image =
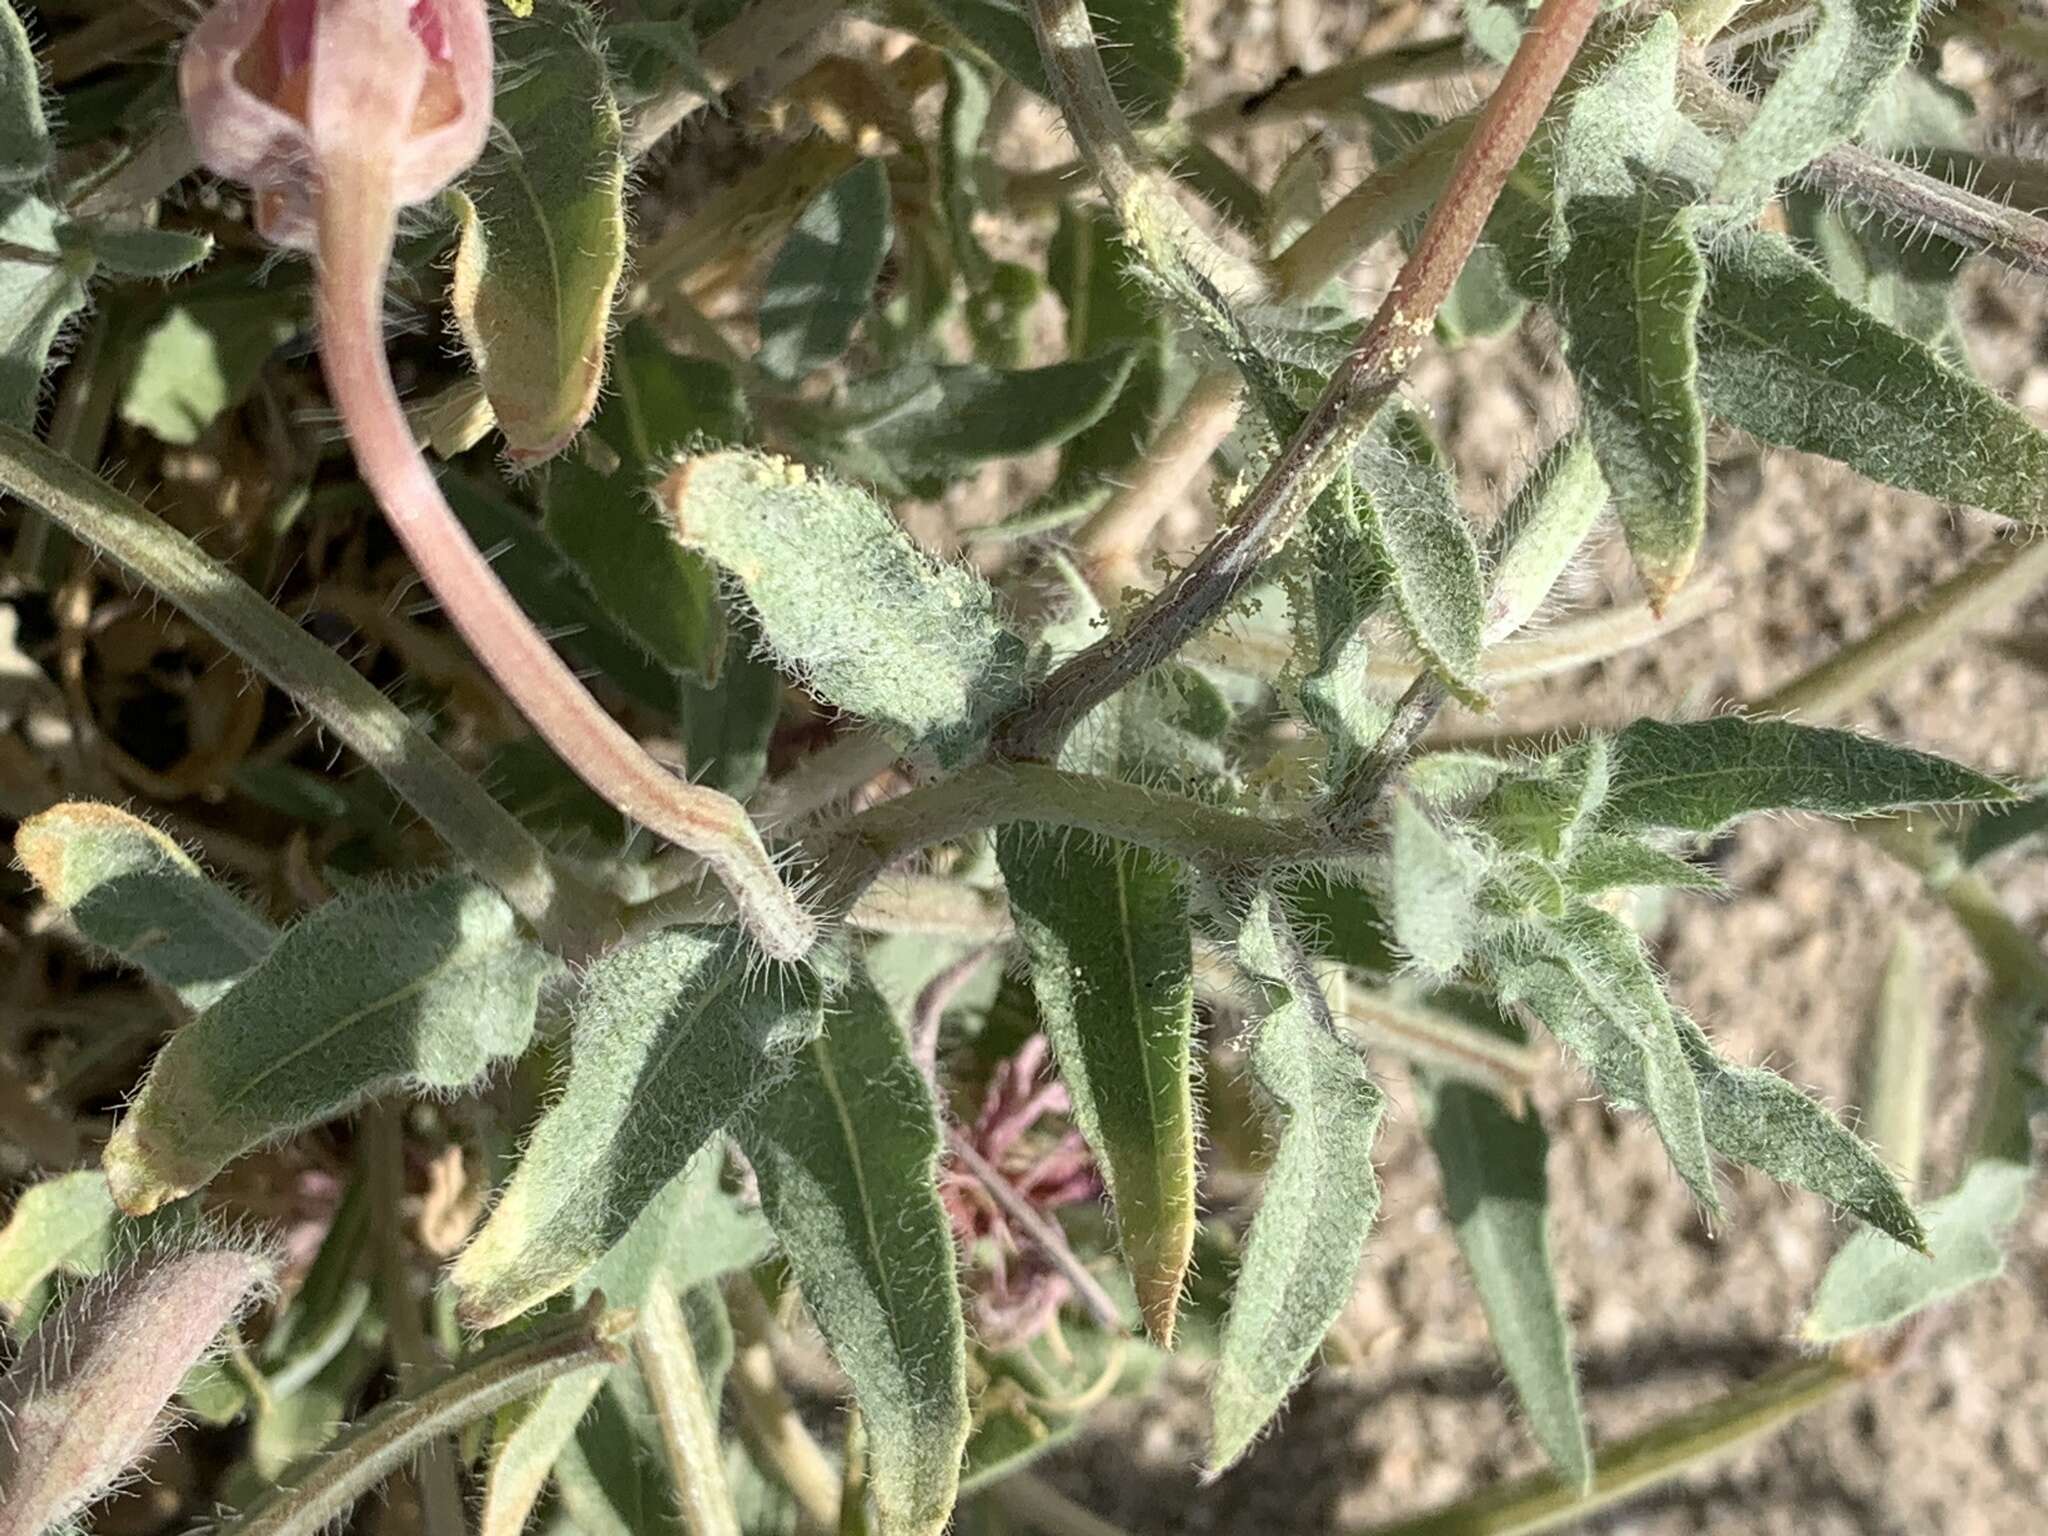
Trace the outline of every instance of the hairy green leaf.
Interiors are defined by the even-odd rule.
[[[717,598],[715,574],[704,559],[676,544],[648,496],[646,474],[624,470],[608,477],[576,462],[561,462],[549,469],[544,527],[597,602],[647,654],[677,674],[714,682],[725,647],[725,629]]]
[[[1827,1343],[1873,1328],[1891,1325],[2002,1273],[2006,1260],[2006,1234],[2021,1214],[2032,1172],[2026,1165],[2000,1159],[1983,1159],[1971,1165],[1958,1189],[1924,1207],[1927,1253],[1915,1252],[1868,1230],[1854,1233],[1824,1272],[1801,1333],[1814,1343]]]
[[[1997,781],[1948,760],[1847,731],[1732,715],[1675,725],[1648,719],[1633,722],[1614,738],[1612,780],[1598,820],[1602,831],[1627,832],[1666,829],[1707,834],[1749,813],[1795,810],[1842,817],[1936,805],[1995,804],[2016,799],[2015,793]]]
[[[12,3],[0,3],[0,186],[36,180],[50,168],[53,148],[42,103],[41,78],[31,41]]]
[[[997,851],[1015,920],[1029,956],[1034,992],[1081,1130],[1098,1157],[1115,1210],[1120,1240],[1148,1333],[1170,1348],[1196,1226],[1196,1129],[1191,1080],[1194,1007],[1190,924],[1181,868],[1168,858],[1124,844],[1065,838],[1055,829],[1019,824],[998,833]]]
[[[1702,1111],[1708,1139],[1717,1152],[1777,1179],[1812,1191],[1908,1248],[1924,1252],[1927,1244],[1920,1222],[1886,1161],[1819,1104],[1782,1077],[1766,1069],[1737,1067],[1721,1059],[1700,1027],[1682,1011],[1677,1013],[1678,1026],[1701,1089]]]
[[[1571,205],[1572,248],[1558,269],[1561,318],[1568,334],[1567,355],[1581,395],[1586,424],[1638,570],[1654,601],[1661,604],[1682,585],[1694,564],[1704,535],[1706,477],[1705,424],[1697,391],[1696,319],[1706,288],[1707,272],[1685,212],[1667,212],[1647,199],[1595,204],[1579,199]]]
[[[1720,878],[1709,868],[1653,847],[1633,837],[1601,833],[1586,837],[1578,846],[1562,875],[1568,891],[1585,896],[1622,888],[1671,888],[1718,892],[1726,889]]]
[[[1463,963],[1478,921],[1476,900],[1486,870],[1482,857],[1454,831],[1440,826],[1407,795],[1395,795],[1392,806],[1388,905],[1395,944],[1428,974],[1440,980],[1449,978]]]
[[[165,833],[119,808],[87,801],[60,804],[21,823],[15,835],[15,855],[48,901],[63,910],[88,942],[122,956],[196,1012],[214,1002],[272,950],[277,930],[214,881]]]
[[[176,230],[83,223],[69,226],[64,238],[85,248],[109,274],[127,279],[165,281],[197,267],[213,253],[212,237]]]
[[[1472,813],[1473,818],[1508,848],[1529,851],[1548,861],[1568,863],[1575,857],[1580,842],[1596,825],[1613,783],[1613,754],[1604,738],[1594,737],[1559,751],[1526,771],[1504,774]]]
[[[1562,1308],[1548,1243],[1547,1135],[1532,1111],[1518,1118],[1495,1096],[1479,1088],[1418,1073],[1430,1141],[1438,1161],[1453,1229],[1486,1313],[1490,1334],[1537,1441],[1568,1486],[1584,1487],[1592,1475],[1592,1460],[1573,1366],[1570,1330]]]
[[[737,1135],[760,1180],[762,1201],[815,1319],[851,1382],[868,1432],[869,1479],[885,1536],[936,1536],[950,1520],[969,1423],[962,1320],[951,1235],[933,1183],[941,1139],[931,1091],[888,1007],[870,985],[860,984],[836,1003],[825,1032],[800,1052],[790,1075],[739,1126]]]
[[[1256,894],[1239,933],[1236,950],[1241,967],[1265,992],[1265,1017],[1257,1024],[1251,1050],[1252,1072],[1280,1122],[1276,1150],[1251,1227],[1222,1339],[1212,1394],[1211,1470],[1219,1472],[1237,1460],[1279,1409],[1351,1294],[1380,1195],[1370,1156],[1385,1101],[1356,1050],[1338,1036],[1319,987],[1273,896]]]
[[[1568,906],[1562,918],[1518,937],[1526,954],[1500,978],[1503,1000],[1524,1003],[1594,1077],[1608,1098],[1623,1106],[1643,1109],[1650,1117],[1676,1170],[1709,1212],[1718,1210],[1699,1087],[1673,1010],[1636,933],[1606,911],[1578,901]]]
[[[971,755],[992,720],[1013,699],[1020,682],[1025,648],[1001,623],[987,585],[968,568],[940,564],[916,548],[889,512],[865,492],[811,476],[802,466],[765,455],[734,451],[686,459],[660,486],[658,494],[678,539],[733,574],[783,664],[827,702],[875,721],[903,748],[933,753],[942,765],[955,766]]]
[[[676,453],[707,440],[736,446],[747,440],[751,429],[750,408],[735,372],[719,362],[674,352],[649,321],[636,318],[622,327],[615,340],[606,401],[592,424],[592,431],[619,457],[623,466],[649,476]]]
[[[499,70],[493,147],[450,194],[461,229],[450,293],[459,328],[514,461],[532,464],[554,456],[581,430],[595,406],[604,373],[606,336],[625,257],[623,131],[603,52],[592,34],[589,12],[573,0],[539,0],[531,20],[498,29]]]
[[[467,876],[448,876],[413,890],[367,890],[323,905],[282,937],[267,957],[174,1038],[158,1057],[106,1150],[105,1165],[118,1204],[140,1214],[201,1186],[232,1159],[268,1140],[325,1121],[396,1087],[445,1092],[469,1087],[496,1062],[522,1053],[530,1038],[548,957],[520,933],[516,917],[501,897]]]
[[[1728,151],[1714,187],[1714,201],[1729,206],[1732,218],[1747,221],[1760,213],[1780,179],[1798,171],[1826,151],[1851,138],[1909,56],[1921,16],[1921,0],[1822,0],[1819,25],[1778,73],[1755,114]]]
[[[1381,415],[1390,425],[1376,432],[1354,457],[1364,525],[1390,578],[1393,599],[1410,639],[1454,694],[1481,708],[1486,700],[1477,680],[1485,604],[1478,552],[1448,471],[1432,452],[1425,451],[1426,433],[1405,411],[1390,410]]]
[[[1187,57],[1183,35],[1183,0],[1090,0],[1087,9],[1108,66],[1114,93],[1128,115],[1141,123],[1163,118],[1186,77]],[[1036,43],[1020,0],[933,0],[931,8],[1018,81],[1042,96],[1051,97]]]
[[[843,354],[868,307],[891,240],[888,180],[882,160],[865,159],[822,189],[805,207],[771,264],[759,305],[761,340],[757,361],[768,374],[792,382]]]
[[[1515,633],[1541,610],[1560,576],[1585,543],[1611,497],[1590,440],[1584,433],[1574,433],[1554,446],[1531,473],[1503,513],[1491,539],[1483,644],[1492,645]]]
[[[716,686],[706,688],[685,680],[682,701],[682,740],[692,781],[742,800],[751,795],[766,774],[769,749],[780,716],[784,695],[784,681],[772,662],[756,650],[758,630],[743,617],[737,625],[728,625],[725,654]]]
[[[608,954],[587,972],[574,1011],[569,1078],[562,1094],[541,1120],[490,1219],[452,1267],[464,1315],[479,1326],[494,1326],[568,1287],[623,1237],[642,1212],[708,1139],[742,1115],[788,1073],[795,1051],[817,1030],[821,1005],[813,977],[764,971],[738,930],[677,928]]]
[[[2002,398],[1943,361],[1933,350],[1877,321],[1836,291],[1825,276],[1779,236],[1744,229],[1719,232],[1709,251],[1710,282],[1698,332],[1701,395],[1710,413],[1765,441],[1838,459],[1873,480],[2032,523],[2048,518],[2048,437]]]

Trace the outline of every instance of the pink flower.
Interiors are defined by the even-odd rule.
[[[337,157],[387,159],[394,203],[402,206],[430,199],[476,160],[488,137],[492,106],[492,50],[484,0],[221,0],[190,35],[180,62],[180,85],[188,120],[203,163],[215,173],[246,184],[256,196],[256,227],[274,243],[310,251],[316,246],[315,197],[325,169]]]

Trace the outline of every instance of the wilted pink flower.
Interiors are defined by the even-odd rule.
[[[256,227],[273,242],[308,251],[316,245],[315,202],[324,167],[337,159],[370,156],[387,161],[394,203],[404,206],[431,198],[477,159],[488,136],[492,107],[492,52],[484,0],[221,0],[190,35],[180,62],[180,85],[191,132],[206,167],[250,187],[256,198]]]

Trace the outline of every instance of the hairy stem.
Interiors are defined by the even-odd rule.
[[[1371,823],[1381,796],[1446,701],[1447,689],[1436,673],[1428,671],[1419,674],[1403,694],[1377,742],[1348,766],[1339,782],[1319,808],[1322,818],[1341,837],[1354,835]]]
[[[1282,867],[1314,861],[1336,851],[1327,832],[1313,824],[1240,814],[1198,800],[1108,778],[1064,771],[1038,763],[990,761],[818,829],[812,844],[818,855],[819,900],[826,911],[842,911],[886,867],[909,854],[989,827],[1018,822],[1038,822],[1106,836],[1170,854],[1209,870]]]
[[[485,668],[564,763],[615,808],[705,860],[735,899],[742,920],[767,954],[787,960],[804,955],[816,937],[816,924],[782,883],[744,808],[727,796],[691,785],[660,764],[599,705],[528,619],[457,521],[413,439],[388,371],[382,340],[381,299],[396,218],[389,163],[368,143],[326,156],[319,200],[320,271],[317,302],[324,370],[363,475],[423,579]]]
[[[606,926],[613,908],[595,893],[560,880],[541,845],[437,744],[335,652],[302,631],[239,577],[140,506],[76,464],[12,426],[0,425],[0,487],[29,503],[163,597],[292,699],[359,756],[439,833],[453,853],[499,890],[518,912],[558,942]]]
[[[1591,1485],[1582,1492],[1547,1471],[1507,1483],[1420,1517],[1374,1528],[1364,1536],[1512,1536],[1560,1528],[1680,1474],[1711,1458],[1767,1433],[1864,1378],[1864,1373],[1838,1353],[1793,1362],[1716,1400],[1614,1444],[1599,1455]]]
[[[330,1527],[365,1493],[405,1465],[425,1447],[574,1371],[619,1362],[624,1356],[619,1340],[631,1325],[631,1314],[602,1312],[602,1297],[595,1296],[582,1311],[546,1332],[513,1340],[443,1373],[416,1392],[391,1399],[355,1423],[325,1450],[295,1468],[242,1514],[217,1528],[217,1536],[314,1536]]]
[[[644,1297],[635,1334],[635,1350],[641,1372],[656,1408],[669,1467],[689,1536],[740,1536],[739,1520],[725,1476],[716,1418],[698,1367],[696,1348],[675,1298],[665,1286],[658,1283]]]
[[[1598,0],[1546,0],[1474,129],[1416,245],[1381,306],[1307,418],[1233,520],[1123,632],[1107,637],[1057,669],[995,732],[994,751],[1012,758],[1049,759],[1074,724],[1107,698],[1167,659],[1218,615],[1255,578],[1265,557],[1282,544],[1348,456],[1414,360],[1512,170],[1599,10]],[[1074,0],[1040,0],[1056,6],[1067,32],[1041,28],[1049,58],[1072,59]]]

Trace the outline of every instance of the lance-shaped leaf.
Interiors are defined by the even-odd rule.
[[[755,1103],[788,1072],[793,1053],[817,1029],[820,1005],[814,977],[765,971],[737,929],[677,929],[610,953],[587,972],[574,1011],[569,1078],[562,1095],[542,1118],[491,1218],[452,1268],[464,1316],[480,1327],[494,1326],[566,1288],[623,1237],[641,1213],[707,1140]]]
[[[1490,646],[1512,635],[1539,612],[1563,571],[1583,546],[1611,497],[1589,438],[1577,432],[1550,449],[1504,511],[1492,537],[1483,643]]]
[[[1193,984],[1190,924],[1182,871],[1172,860],[1122,843],[1064,838],[1052,829],[1020,824],[998,834],[997,850],[1013,914],[1029,955],[1034,993],[1072,1101],[1075,1119],[1098,1159],[1115,1209],[1120,1241],[1149,1334],[1170,1348],[1196,1227],[1196,1131],[1192,1089]]]
[[[1727,153],[1714,188],[1714,201],[1728,206],[1734,219],[1752,220],[1770,198],[1778,180],[1798,171],[1824,152],[1851,138],[1910,54],[1922,9],[1920,0],[1823,0],[1819,25],[1777,75],[1756,112]]]
[[[1608,1099],[1648,1113],[1678,1173],[1710,1212],[1718,1210],[1699,1088],[1672,1008],[1636,933],[1606,911],[1581,902],[1569,905],[1562,918],[1517,938],[1529,953],[1501,977],[1503,1000],[1524,1003],[1594,1077]]]
[[[271,925],[214,882],[168,835],[125,811],[95,802],[62,803],[23,822],[15,835],[15,853],[46,899],[63,910],[87,941],[120,955],[195,1010],[206,1008],[269,953],[277,937]]]
[[[1729,229],[1718,233],[1709,250],[1711,276],[1698,334],[1701,395],[1710,413],[1767,442],[1836,458],[1873,480],[2031,523],[2048,517],[2048,438],[2011,404],[1942,360],[1935,352],[1872,318],[1837,292],[1824,275],[1778,235]]]
[[[1356,1050],[1338,1036],[1311,968],[1273,896],[1256,894],[1236,941],[1240,966],[1265,991],[1265,1017],[1257,1024],[1251,1051],[1252,1072],[1280,1122],[1276,1150],[1247,1240],[1223,1335],[1212,1395],[1211,1471],[1220,1471],[1238,1459],[1279,1409],[1350,1297],[1380,1195],[1370,1156],[1385,1101]]]
[[[1486,869],[1481,857],[1453,830],[1441,827],[1407,795],[1396,795],[1391,815],[1391,857],[1387,876],[1388,906],[1395,943],[1428,974],[1446,980],[1463,962],[1479,919],[1476,902]]]
[[[1693,214],[1666,172],[1677,144],[1692,138],[1674,103],[1680,37],[1677,19],[1667,12],[1633,38],[1572,96],[1556,152],[1553,288],[1586,424],[1637,568],[1659,605],[1683,583],[1695,560],[1704,532],[1706,472],[1704,419],[1697,391],[1696,319],[1706,286],[1706,267],[1695,242]]]
[[[450,295],[458,326],[515,462],[537,462],[552,457],[574,437],[593,411],[604,372],[606,335],[625,256],[623,137],[618,107],[587,10],[571,0],[541,0],[529,21],[499,29],[500,63],[493,148],[450,194],[461,228]]]
[[[41,78],[31,41],[12,4],[0,4],[0,186],[38,179],[50,168],[53,150],[41,97]]]
[[[764,1260],[773,1243],[760,1211],[743,1207],[720,1186],[726,1149],[715,1139],[645,1208],[624,1237],[576,1283],[570,1294],[578,1306],[599,1290],[610,1305],[637,1309],[652,1284],[684,1292],[694,1331],[699,1307],[689,1303],[709,1281]],[[597,1367],[552,1383],[535,1397],[501,1411],[494,1422],[480,1526],[484,1536],[519,1536],[558,1458],[569,1445],[613,1368]]]
[[[1907,1248],[1923,1254],[1928,1246],[1920,1221],[1885,1159],[1831,1115],[1825,1108],[1777,1073],[1761,1068],[1737,1067],[1721,1058],[1695,1020],[1674,1009],[1681,1037],[1700,1087],[1703,1121],[1710,1144],[1722,1155],[1820,1195]]]
[[[831,445],[832,456],[850,472],[881,487],[927,497],[939,495],[950,481],[988,462],[1021,456],[1062,444],[1101,421],[1117,401],[1134,368],[1138,353],[1126,345],[1030,370],[916,363],[870,376],[850,386],[832,421],[840,436]]]
[[[1163,117],[1186,78],[1187,58],[1183,35],[1183,0],[1091,0],[1086,9],[1110,70],[1114,94],[1127,115],[1142,123]],[[935,0],[930,8],[1021,83],[1050,100],[1043,64],[1021,0]]]
[[[1490,1334],[1537,1441],[1568,1486],[1584,1487],[1593,1471],[1573,1363],[1570,1329],[1561,1305],[1548,1240],[1547,1136],[1533,1111],[1516,1118],[1498,1098],[1478,1087],[1418,1073],[1429,1137],[1438,1162],[1454,1232],[1486,1314]]]
[[[68,238],[61,212],[31,186],[0,189],[0,281],[0,420],[25,429],[34,423],[51,351],[66,322],[86,306],[94,258]]]
[[[1646,719],[1630,724],[1614,738],[1612,778],[1598,818],[1601,829],[1612,833],[1664,829],[1709,835],[1748,813],[1795,810],[1842,817],[1939,805],[1997,804],[2015,800],[2016,793],[1994,779],[1945,759],[1844,730],[1724,715],[1704,721],[1675,724]]]
[[[521,1054],[531,1037],[540,985],[551,961],[521,933],[515,916],[502,898],[469,877],[450,876],[413,890],[372,890],[329,902],[284,935],[261,963],[173,1039],[153,1063],[142,1090],[108,1145],[104,1160],[117,1204],[141,1214],[201,1186],[230,1160],[269,1140],[325,1121],[396,1087],[445,1092],[471,1087],[495,1062]]]
[[[969,1423],[963,1327],[951,1235],[936,1192],[935,1172],[940,1143],[936,1106],[903,1032],[873,987],[863,981],[837,1004],[824,1033],[800,1052],[790,1074],[740,1126],[736,1134],[759,1178],[763,1204],[819,1327],[852,1384],[868,1433],[869,1478],[885,1536],[937,1536],[951,1516]]]
[[[1602,833],[1583,839],[1562,875],[1566,889],[1585,896],[1616,889],[1637,888],[1673,888],[1716,892],[1725,891],[1726,885],[1711,869],[1651,846],[1633,837]]]
[[[1874,1328],[1895,1324],[1930,1306],[2002,1274],[2006,1262],[2007,1234],[2022,1212],[2032,1171],[2024,1164],[1993,1158],[1973,1163],[1957,1190],[1923,1207],[1927,1252],[1916,1252],[1869,1230],[1854,1233],[1823,1274],[1801,1334],[1815,1343],[1827,1343]]]
[[[804,208],[769,268],[758,309],[761,340],[757,361],[770,376],[792,382],[842,355],[867,310],[891,240],[888,180],[882,160],[866,159],[824,187]]]
[[[1486,699],[1476,679],[1486,604],[1477,549],[1447,469],[1426,447],[1426,433],[1402,411],[1390,410],[1381,417],[1390,424],[1374,433],[1353,459],[1361,496],[1360,515],[1389,578],[1394,601],[1410,640],[1450,689],[1466,702],[1483,708]]]
[[[1705,526],[1705,424],[1697,389],[1696,319],[1706,288],[1706,267],[1694,240],[1689,213],[1666,210],[1645,199],[1575,200],[1570,209],[1572,248],[1558,269],[1560,314],[1568,335],[1567,357],[1579,389],[1586,423],[1638,571],[1656,604],[1661,604],[1683,584],[1697,557]]]
[[[1016,696],[1025,648],[1000,622],[988,586],[967,567],[942,564],[919,551],[888,511],[863,491],[813,476],[798,464],[756,453],[730,451],[687,458],[659,485],[658,496],[682,545],[702,552],[732,574],[756,614],[766,639],[785,666],[827,702],[880,724],[897,744],[955,766],[971,754],[992,719]]]

